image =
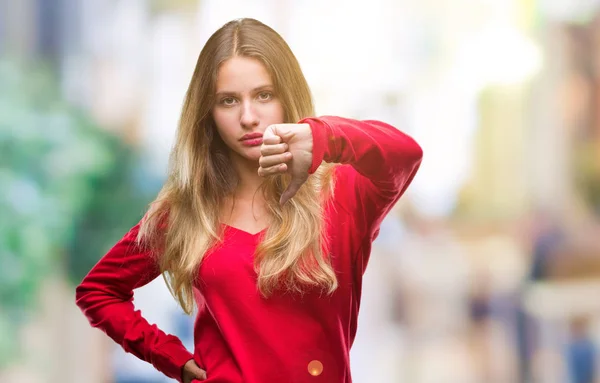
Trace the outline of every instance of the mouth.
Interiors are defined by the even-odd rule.
[[[250,133],[245,135],[240,139],[241,143],[245,146],[255,146],[262,145],[263,139],[263,134],[261,133]]]

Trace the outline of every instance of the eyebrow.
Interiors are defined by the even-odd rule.
[[[273,85],[269,84],[265,85],[263,85],[255,88],[250,92],[254,93],[263,90],[269,89],[273,89],[274,88]],[[216,93],[217,96],[230,95],[235,95],[239,94],[237,92],[229,91],[220,91]]]

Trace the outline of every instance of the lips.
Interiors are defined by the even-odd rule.
[[[261,133],[250,133],[245,135],[239,140],[242,141],[254,139],[261,138],[263,137],[263,134]]]
[[[259,133],[250,133],[245,135],[240,139],[241,143],[245,146],[257,146],[262,145],[263,139],[263,134]]]

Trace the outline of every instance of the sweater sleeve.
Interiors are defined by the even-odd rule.
[[[324,116],[319,118],[307,118],[301,121],[310,124],[313,137],[313,160],[309,173],[313,174],[323,161],[349,165],[356,173],[344,181],[354,180],[336,188],[336,199],[339,194],[351,196],[352,209],[356,215],[356,225],[362,232],[362,237],[372,240],[377,236],[381,222],[405,191],[413,179],[420,165],[423,153],[421,147],[409,136],[391,125],[378,121],[361,121],[331,116]]]
[[[139,229],[139,222],[101,258],[76,289],[76,303],[93,326],[103,331],[126,351],[151,364],[159,371],[171,378],[181,381],[182,366],[191,359],[192,355],[177,337],[164,333],[155,325],[151,325],[133,305],[133,290],[150,282],[160,275],[159,268],[149,251],[138,245],[136,239]]]

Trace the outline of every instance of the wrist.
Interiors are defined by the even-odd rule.
[[[311,174],[315,173],[318,168],[324,160],[327,142],[326,141],[330,127],[323,121],[317,118],[305,118],[299,123],[306,123],[309,127],[311,131],[312,143],[312,163],[309,169],[308,173]]]

